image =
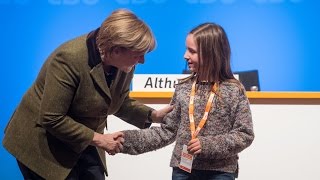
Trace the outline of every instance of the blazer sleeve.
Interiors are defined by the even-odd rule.
[[[136,100],[129,97],[130,89],[130,83],[129,81],[126,85],[124,92],[126,92],[126,93],[122,95],[125,97],[123,102],[119,109],[114,115],[118,117],[128,123],[137,127],[141,129],[143,128],[147,128],[151,126],[151,122],[149,122],[148,117],[148,115],[149,111],[153,110],[151,107],[147,106]],[[130,73],[129,77],[130,81],[132,80],[134,72],[134,68]]]
[[[236,155],[240,152],[246,148],[253,142],[254,136],[251,112],[248,99],[247,98],[244,91],[240,90],[235,102],[234,107],[235,105],[234,115],[230,117],[235,119],[232,130],[226,134],[222,134],[214,136],[199,136],[198,138],[200,141],[202,147],[202,151],[198,156],[202,158],[213,159],[224,159]]]
[[[151,126],[151,122],[148,121],[148,117],[147,117],[150,110],[154,110],[152,108],[145,105],[136,100],[129,97],[129,90],[128,88],[126,96],[123,103],[120,108],[114,115],[118,117],[126,122],[135,126],[141,129],[142,128],[147,128]]]
[[[79,69],[76,62],[73,62],[72,57],[68,57],[68,53],[58,53],[52,57],[51,62],[49,62],[47,66],[47,70],[45,79],[44,90],[42,99],[40,107],[40,124],[51,134],[63,142],[68,146],[75,152],[78,153],[82,152],[91,142],[93,138],[94,131],[90,129],[82,124],[75,121],[72,117],[68,116],[68,110],[69,108],[79,83]]]
[[[160,126],[153,126],[149,129],[135,130],[129,130],[123,131],[125,141],[123,147],[124,147],[122,153],[134,155],[140,154],[151,151],[159,149],[168,145],[175,141],[180,122],[180,117],[181,109],[179,104],[176,100],[176,91],[171,101],[174,106],[174,109],[164,117],[164,122]]]

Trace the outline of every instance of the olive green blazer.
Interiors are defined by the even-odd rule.
[[[113,114],[127,122],[140,128],[146,127],[147,115],[150,108],[128,97],[130,84],[133,76],[133,72],[127,73],[118,70],[110,87],[106,84],[106,79],[100,57],[93,57],[97,54],[88,51],[87,40],[87,36],[85,35],[68,42],[62,45],[54,51],[46,61],[39,73],[35,82],[22,98],[21,102],[12,116],[6,128],[3,144],[6,149],[21,162],[39,175],[45,178],[54,180],[65,179],[77,161],[81,153],[92,141],[94,132],[103,133],[107,123],[107,116]],[[106,171],[105,153],[102,149],[98,149],[99,154]]]

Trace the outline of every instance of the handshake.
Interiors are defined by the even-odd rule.
[[[114,155],[117,153],[121,152],[123,149],[124,137],[124,133],[119,131],[114,133],[106,134],[94,133],[94,136],[91,145],[101,148],[106,151],[109,155]],[[168,105],[163,108],[158,110],[152,110],[150,116],[152,123],[162,123],[163,119],[165,115],[173,110],[174,106],[172,105]]]
[[[114,155],[117,153],[121,152],[123,148],[124,138],[124,134],[121,132],[117,132],[109,134],[100,134],[95,132],[94,135],[93,140],[91,144],[95,146],[103,149],[110,155]]]

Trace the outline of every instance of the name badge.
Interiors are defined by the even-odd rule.
[[[187,172],[191,173],[193,160],[193,155],[189,154],[187,150],[187,145],[183,145],[183,149],[181,155],[181,160],[179,166],[179,168]]]

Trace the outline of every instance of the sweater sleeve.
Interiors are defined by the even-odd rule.
[[[205,136],[207,137],[200,136],[198,137],[200,141],[202,147],[202,151],[198,156],[202,158],[215,159],[224,159],[236,155],[243,150],[249,146],[252,142],[254,138],[253,126],[252,121],[252,117],[248,99],[247,98],[244,91],[239,91],[238,98],[235,105],[235,114],[230,117],[235,119],[232,130],[225,134],[221,134],[214,136]]]
[[[176,137],[177,132],[180,122],[180,104],[176,101],[176,97],[177,91],[175,91],[174,95],[171,102],[174,106],[174,109],[164,117],[164,122],[159,126],[154,126],[148,129],[136,130],[129,130],[123,131],[125,140],[123,149],[122,153],[135,155],[159,149],[168,145],[174,142]]]

